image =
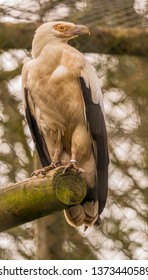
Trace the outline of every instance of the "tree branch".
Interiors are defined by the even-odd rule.
[[[100,53],[111,54],[126,54],[142,56],[146,56],[148,53],[148,28],[124,27],[108,27],[96,26],[96,28],[90,28],[91,35],[87,41],[85,36],[81,36],[77,39],[71,41],[70,45],[71,44],[79,49],[84,52]],[[0,48],[5,50],[12,49],[31,49],[31,44],[34,34],[35,29],[41,24],[39,23],[0,23]]]
[[[18,68],[14,69],[15,70],[5,71],[0,71],[0,82],[7,81],[5,80],[10,80],[21,74],[22,69],[22,65],[19,65]]]
[[[19,183],[9,185],[0,189],[0,232],[19,225],[42,217],[50,214],[67,208],[71,205],[75,205],[81,203],[86,195],[87,186],[84,180],[75,169],[69,169],[63,174],[64,167],[59,167],[49,172],[44,178],[40,175],[36,177],[33,177]]]

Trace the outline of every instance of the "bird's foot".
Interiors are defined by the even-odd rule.
[[[78,167],[78,162],[75,160],[70,160],[68,164],[66,164],[66,167],[64,169],[62,173],[64,174],[68,169],[75,169],[78,173],[79,174],[86,172],[81,168]]]
[[[66,166],[67,164],[68,163],[64,160],[59,160],[61,161],[53,162],[48,166],[46,166],[40,169],[34,171],[31,176],[33,177],[34,176],[42,175],[44,178],[48,172],[60,166],[64,166],[62,165]]]

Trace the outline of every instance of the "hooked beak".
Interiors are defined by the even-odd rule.
[[[84,25],[76,25],[74,30],[73,33],[73,34],[78,36],[79,35],[89,34],[90,36],[90,31],[88,27]]]

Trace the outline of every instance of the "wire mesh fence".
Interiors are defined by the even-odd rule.
[[[76,47],[86,52],[86,47],[88,43],[88,51],[84,54],[97,70],[103,93],[107,122],[108,140],[110,159],[109,191],[107,205],[102,215],[102,226],[98,228],[92,228],[84,232],[83,228],[76,229],[68,225],[62,213],[57,213],[43,219],[18,227],[0,235],[0,259],[17,259],[21,258],[30,259],[137,259],[148,259],[148,228],[147,223],[148,219],[147,208],[148,199],[147,190],[147,171],[148,155],[147,132],[147,105],[148,101],[147,92],[148,85],[147,76],[148,72],[147,59],[147,53],[145,49],[142,56],[131,56],[126,52],[117,50],[114,55],[99,53],[98,45],[92,43],[91,39],[85,37],[82,42],[77,40]],[[19,48],[24,34],[23,30],[14,41],[12,34],[0,39],[3,43],[0,56],[1,63],[0,82],[0,171],[1,185],[7,184],[11,181],[15,182],[27,178],[36,167],[38,160],[34,152],[34,148],[23,113],[21,98],[21,80],[20,76],[22,65],[31,58],[29,47]],[[129,0],[123,1],[97,1],[93,0],[85,1],[25,1],[16,1],[10,5],[9,1],[1,1],[1,23],[9,22],[11,28],[12,23],[21,24],[30,23],[30,29],[27,29],[26,36],[30,32],[32,38],[35,25],[48,20],[62,20],[87,24],[93,32],[97,26],[101,27],[112,28],[113,32],[118,28],[122,30],[128,29],[131,45],[132,43],[132,27],[142,33],[147,28],[148,12],[148,1],[133,1]],[[141,48],[145,48],[143,43],[137,41]],[[98,43],[98,38],[96,34],[92,35]],[[11,41],[11,49],[5,46]]]
[[[18,0],[11,3],[10,5],[9,1],[2,1],[1,8],[1,19],[4,21],[31,21],[29,22],[36,21],[59,20],[64,19],[70,19],[71,21],[80,20],[81,22],[89,24],[93,26],[98,25],[113,26],[140,27],[146,27],[148,18],[148,5],[147,0],[140,1],[138,0],[128,0],[122,1],[114,0],[110,1],[106,0],[100,1],[93,0],[81,1],[74,1],[76,0],[68,1],[65,0],[61,1],[57,0],[53,1],[30,1],[32,2],[26,0],[22,2]]]

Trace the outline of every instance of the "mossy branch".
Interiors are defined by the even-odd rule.
[[[79,49],[83,52],[93,52],[109,54],[126,54],[142,56],[147,56],[148,52],[148,28],[127,27],[105,27],[96,25],[96,27],[90,28],[91,33],[90,37],[86,39],[86,36],[81,36],[74,40],[70,41],[70,45],[71,44]],[[0,23],[0,48],[4,50],[13,49],[31,49],[31,44],[34,34],[34,33],[37,28],[41,23],[25,23]]]
[[[59,167],[49,172],[44,178],[40,175],[36,177],[33,177],[19,183],[9,185],[0,189],[0,232],[8,229],[25,223],[42,217],[67,208],[71,205],[79,204],[83,200],[86,195],[87,188],[84,179],[79,175],[77,171],[73,169],[69,169],[63,174],[63,167]]]

